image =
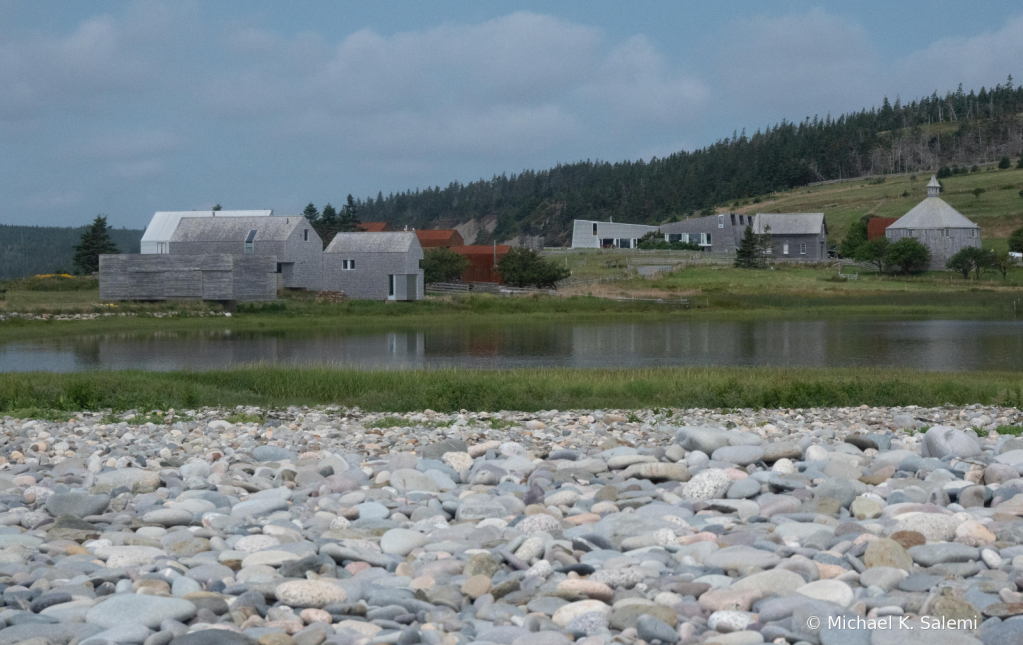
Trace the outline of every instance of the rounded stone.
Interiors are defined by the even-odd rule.
[[[304,607],[321,608],[334,603],[345,603],[348,598],[344,589],[331,583],[318,580],[297,580],[283,583],[277,586],[274,591],[277,598],[280,602],[293,607]]]
[[[381,552],[388,554],[395,554],[404,557],[414,550],[429,543],[431,539],[424,534],[417,531],[406,529],[396,528],[388,530],[381,538],[380,543]]]
[[[461,592],[473,600],[477,599],[490,591],[492,584],[490,577],[483,575],[476,575],[467,579],[461,586]]]
[[[91,608],[86,614],[85,618],[87,623],[109,628],[132,623],[139,623],[156,630],[164,619],[171,619],[181,622],[189,620],[196,612],[196,606],[190,601],[178,598],[133,594],[118,594],[112,596]]]

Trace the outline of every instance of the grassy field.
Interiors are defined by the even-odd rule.
[[[760,212],[825,212],[829,230],[829,244],[842,240],[851,223],[866,214],[884,217],[900,217],[926,197],[926,185],[931,177],[929,173],[885,176],[883,184],[871,179],[860,179],[817,185],[761,197],[761,203],[744,202],[718,209],[750,214]],[[1004,248],[1005,240],[1013,229],[1023,226],[1023,200],[1019,193],[1023,186],[1023,169],[998,170],[992,163],[977,172],[958,175],[942,180],[945,187],[940,197],[981,227],[984,246],[988,248]],[[977,198],[971,192],[980,187],[986,191]]]
[[[739,408],[841,406],[866,405],[870,406],[969,404],[1023,405],[1023,373],[936,373],[886,369],[700,368],[603,370],[541,369],[490,371],[462,370],[409,371],[354,371],[325,368],[289,368],[258,366],[224,371],[167,373],[132,371],[109,372],[0,374],[0,414],[18,417],[51,414],[55,411],[104,410],[184,410],[204,406],[260,405],[267,406],[333,404],[358,407],[370,411],[404,412],[429,408],[446,412],[464,409],[473,411],[674,407]]]

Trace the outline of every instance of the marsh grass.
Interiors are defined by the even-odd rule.
[[[400,413],[428,409],[448,412],[463,409],[476,411],[565,409],[714,408],[794,408],[867,405],[873,406],[994,404],[1023,406],[1023,374],[1002,372],[939,373],[886,369],[676,368],[604,370],[547,369],[495,371],[455,369],[402,371],[360,371],[318,367],[257,366],[208,372],[101,371],[70,374],[38,372],[0,375],[0,412],[6,414],[25,409],[66,411],[194,409],[198,407],[325,405],[359,406],[362,410]]]

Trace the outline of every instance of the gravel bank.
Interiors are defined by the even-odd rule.
[[[147,416],[82,414],[66,422],[3,418],[0,436],[0,644],[82,643],[319,645],[498,643],[508,645],[639,643],[743,645],[765,642],[823,645],[1020,645],[1023,633],[1023,440],[994,430],[1023,422],[1018,409],[972,406],[964,408],[863,408],[746,411],[674,410],[380,415],[342,409],[168,411]]]

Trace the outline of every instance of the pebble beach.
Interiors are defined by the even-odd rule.
[[[345,408],[217,409],[78,414],[56,420],[0,417],[0,645],[146,645],[493,644],[514,645],[758,645],[1020,645],[1023,641],[1023,441],[1011,429],[1023,423],[1020,409],[977,405],[964,407],[830,408],[791,410],[602,410],[380,414]]]

